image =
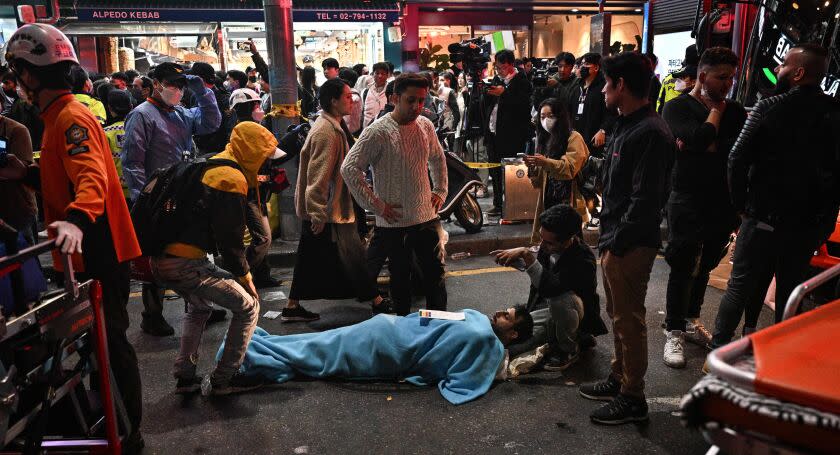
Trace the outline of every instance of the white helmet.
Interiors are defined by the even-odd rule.
[[[24,25],[17,29],[9,39],[5,49],[5,60],[13,67],[15,59],[20,59],[26,61],[35,66],[46,66],[65,61],[72,62],[78,64],[78,60],[74,49],[68,38],[58,29],[48,24],[34,23]]]
[[[259,102],[261,101],[260,97],[254,90],[247,88],[240,88],[233,91],[230,97],[229,103],[232,110],[237,104],[254,101]]]

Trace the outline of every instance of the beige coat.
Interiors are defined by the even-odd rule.
[[[300,162],[295,194],[296,213],[300,218],[317,223],[329,223],[340,224],[353,223],[355,219],[352,198],[340,172],[340,168],[349,150],[349,145],[337,119],[323,112],[316,121],[309,133],[300,154]]]
[[[536,208],[531,240],[532,244],[538,244],[541,240],[539,233],[540,227],[539,216],[544,210],[544,196],[548,177],[558,180],[573,180],[572,191],[573,197],[570,203],[582,217],[584,221],[588,221],[588,216],[585,201],[574,178],[585,164],[589,155],[589,150],[582,136],[574,130],[568,140],[566,153],[558,159],[547,159],[548,163],[545,168],[538,168],[536,173],[530,178],[534,187],[540,189]]]

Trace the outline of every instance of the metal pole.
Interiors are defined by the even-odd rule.
[[[299,116],[299,109],[297,105],[297,84],[293,27],[292,0],[263,0],[265,15],[265,25],[269,64],[269,81],[271,88],[272,111],[271,109],[272,131],[279,140],[290,126],[297,124]],[[281,236],[283,240],[296,240],[300,235],[300,222],[295,214],[294,199],[294,191],[286,190],[279,195],[279,204],[274,204],[272,209],[279,209]],[[291,185],[291,190],[295,188],[298,170],[296,160],[289,160],[284,167]]]

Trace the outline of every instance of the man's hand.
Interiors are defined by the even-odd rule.
[[[552,88],[558,85],[558,80],[553,78],[549,78],[547,81],[547,87]]]
[[[186,76],[188,86],[196,95],[204,93],[205,87],[204,80],[199,77],[195,75],[190,74]]]
[[[677,138],[675,142],[676,144],[676,146],[679,151],[683,151],[685,148],[685,142],[681,139]]]
[[[311,230],[314,235],[319,235],[324,231],[325,227],[325,223],[321,223],[313,222],[311,224]]]
[[[527,155],[523,158],[526,165],[530,166],[545,167],[548,163],[548,159],[544,155],[538,154],[532,155]]]
[[[22,180],[26,176],[27,166],[26,164],[14,155],[7,154],[7,161],[5,166],[0,168],[0,180]]]
[[[508,267],[512,267],[514,262],[520,259],[524,260],[527,268],[534,263],[535,258],[529,249],[522,246],[521,248],[517,248],[505,250],[497,250],[490,253],[491,255],[495,257],[495,262],[500,265]]]
[[[592,142],[594,146],[599,148],[603,146],[604,146],[605,142],[606,135],[604,131],[605,130],[600,130],[592,137]]]
[[[390,205],[386,203],[381,215],[389,224],[393,224],[399,221],[403,217],[400,211],[395,209],[402,208],[401,205]]]
[[[75,224],[64,221],[57,221],[47,226],[51,229],[55,229],[57,233],[56,240],[56,244],[60,249],[62,254],[82,253],[82,245],[83,233]]]
[[[505,87],[500,85],[496,86],[492,86],[487,89],[487,94],[492,96],[496,96],[496,97],[500,96],[504,93],[505,89]]]
[[[432,193],[431,202],[436,212],[440,211],[441,208],[444,202],[442,198],[438,195],[434,193]]]
[[[260,297],[253,281],[254,280],[245,280],[244,282],[240,282],[245,290],[259,301]]]
[[[254,41],[250,40],[246,41],[245,41],[249,46],[249,50],[252,55],[257,55],[258,53],[258,51]]]

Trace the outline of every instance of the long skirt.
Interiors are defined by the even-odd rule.
[[[368,274],[365,260],[366,254],[355,224],[326,224],[324,230],[316,236],[312,231],[312,222],[303,219],[301,235],[289,298],[296,300],[339,299],[355,298],[361,301],[370,301],[378,295],[375,280]]]

